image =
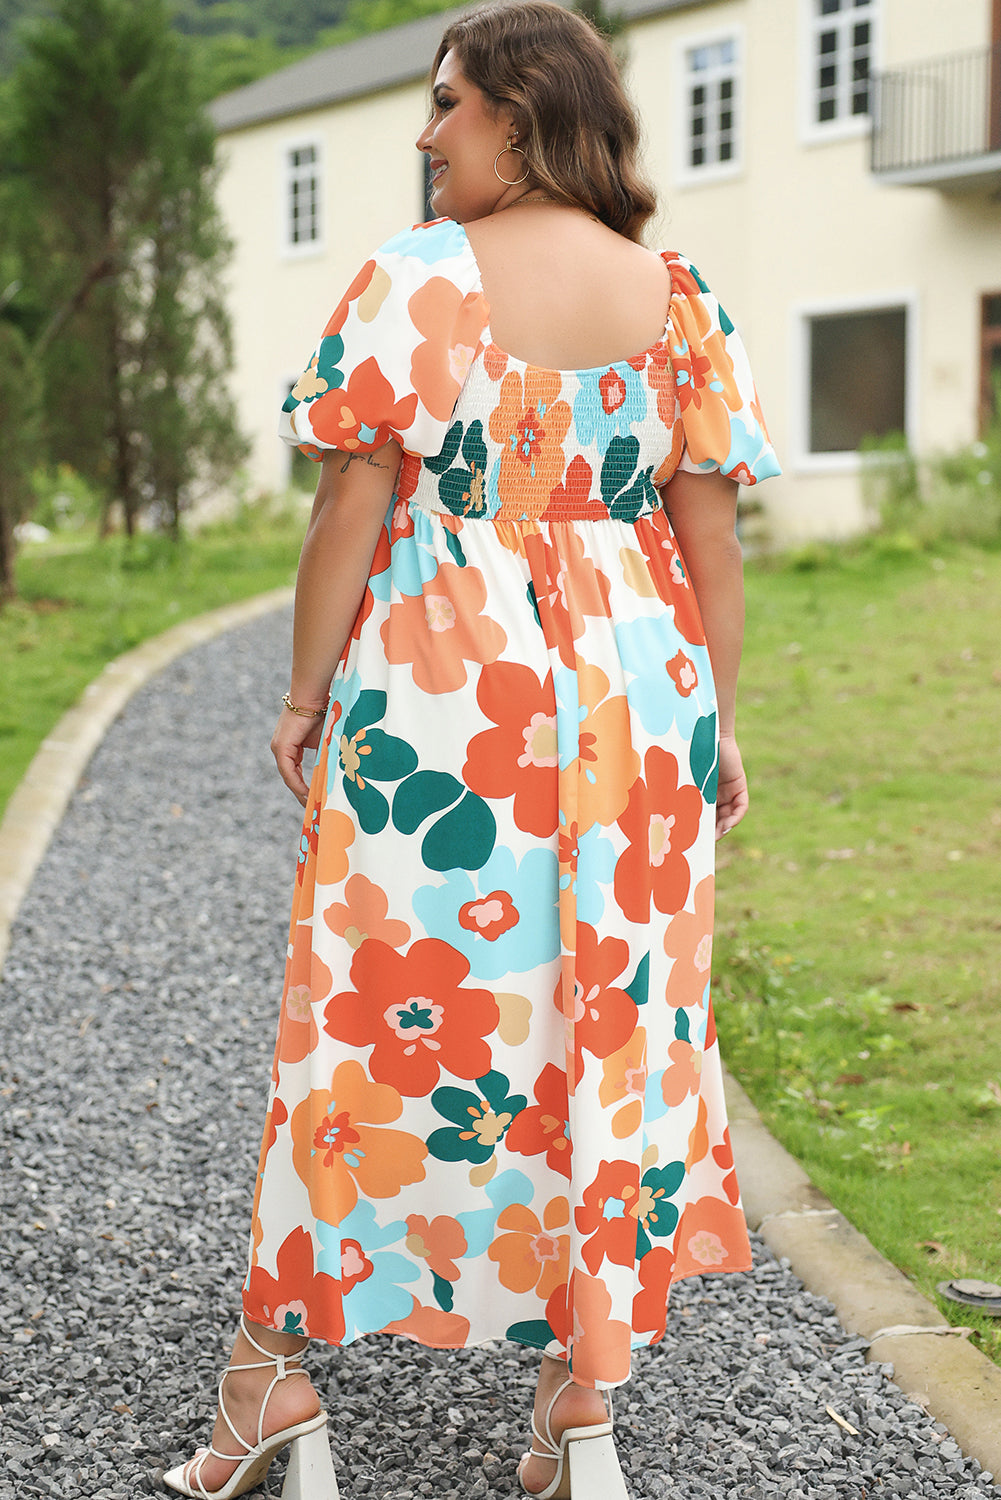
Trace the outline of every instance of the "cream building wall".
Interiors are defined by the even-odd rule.
[[[810,314],[896,303],[908,307],[908,436],[920,451],[952,447],[976,437],[980,293],[1001,290],[1001,201],[986,192],[883,185],[870,173],[868,119],[811,131],[808,120],[809,22],[814,0],[669,0],[660,7],[636,0],[628,33],[628,82],[644,123],[646,163],[663,201],[651,241],[691,255],[741,329],[749,348],[763,406],[786,472],[760,491],[773,537],[782,542],[854,532],[864,524],[856,454],[811,455],[807,450],[805,319]],[[236,247],[229,289],[236,339],[235,391],[244,427],[253,440],[250,474],[257,488],[279,489],[289,481],[289,455],[275,436],[277,408],[346,285],[375,246],[422,215],[421,159],[412,145],[427,109],[424,80],[417,79],[321,107],[222,131],[220,205]],[[688,47],[734,35],[742,51],[738,170],[694,182],[681,161],[683,58]],[[990,43],[990,0],[874,0],[878,13],[876,65],[890,68]],[[284,152],[306,140],[320,144],[322,236],[318,245],[288,253],[280,245]]]
[[[901,301],[910,307],[909,437],[920,451],[948,448],[974,439],[979,391],[979,300],[981,292],[1001,289],[1001,204],[983,193],[881,185],[869,170],[869,121],[811,133],[805,118],[809,5],[803,0],[722,0],[638,22],[631,30],[630,82],[645,123],[650,172],[662,190],[668,211],[667,237],[694,260],[740,327],[750,350],[762,403],[784,467],[784,476],[763,488],[772,530],[782,541],[850,533],[865,524],[855,454],[818,458],[807,453],[804,314]],[[739,174],[697,186],[685,181],[678,165],[679,59],[685,49],[717,35],[737,35],[745,49],[743,160]],[[989,0],[882,0],[876,53],[878,66],[884,69],[989,44]]]

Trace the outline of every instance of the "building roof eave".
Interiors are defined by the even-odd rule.
[[[424,78],[445,27],[468,11],[468,6],[459,6],[323,50],[214,100],[207,111],[220,134],[319,109]],[[715,0],[619,0],[618,10],[627,22],[682,8],[699,8]]]

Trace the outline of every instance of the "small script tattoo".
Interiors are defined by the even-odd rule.
[[[348,454],[340,468],[342,474],[346,473],[352,463],[363,462],[368,466],[388,470],[393,466],[380,460],[377,456],[371,453],[364,454]]]

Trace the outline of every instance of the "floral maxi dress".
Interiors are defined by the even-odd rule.
[[[743,348],[723,310],[687,260],[665,253],[672,280],[669,324],[660,342],[629,360],[567,373],[530,366],[495,346],[475,257],[460,225],[438,220],[392,238],[356,276],[283,410],[282,435],[316,459],[328,448],[363,454],[396,437],[405,454],[362,606],[335,678],[303,827],[273,1081],[258,1178],[244,1310],[253,1321],[343,1344],[377,1331],[448,1349],[503,1336],[568,1359],[577,1382],[607,1388],[628,1378],[631,1349],[661,1337],[673,1278],[749,1267],[749,1247],[732,1163],[709,990],[717,740],[714,688],[699,612],[657,490],[677,470],[719,469],[748,485],[777,471]]]

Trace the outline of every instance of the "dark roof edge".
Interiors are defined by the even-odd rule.
[[[307,112],[414,81],[426,75],[444,28],[471,8],[465,4],[330,48],[326,48],[253,83],[218,97],[209,107],[209,115],[220,134]],[[701,7],[716,0],[617,0],[611,0],[610,7],[630,21],[678,9]]]

